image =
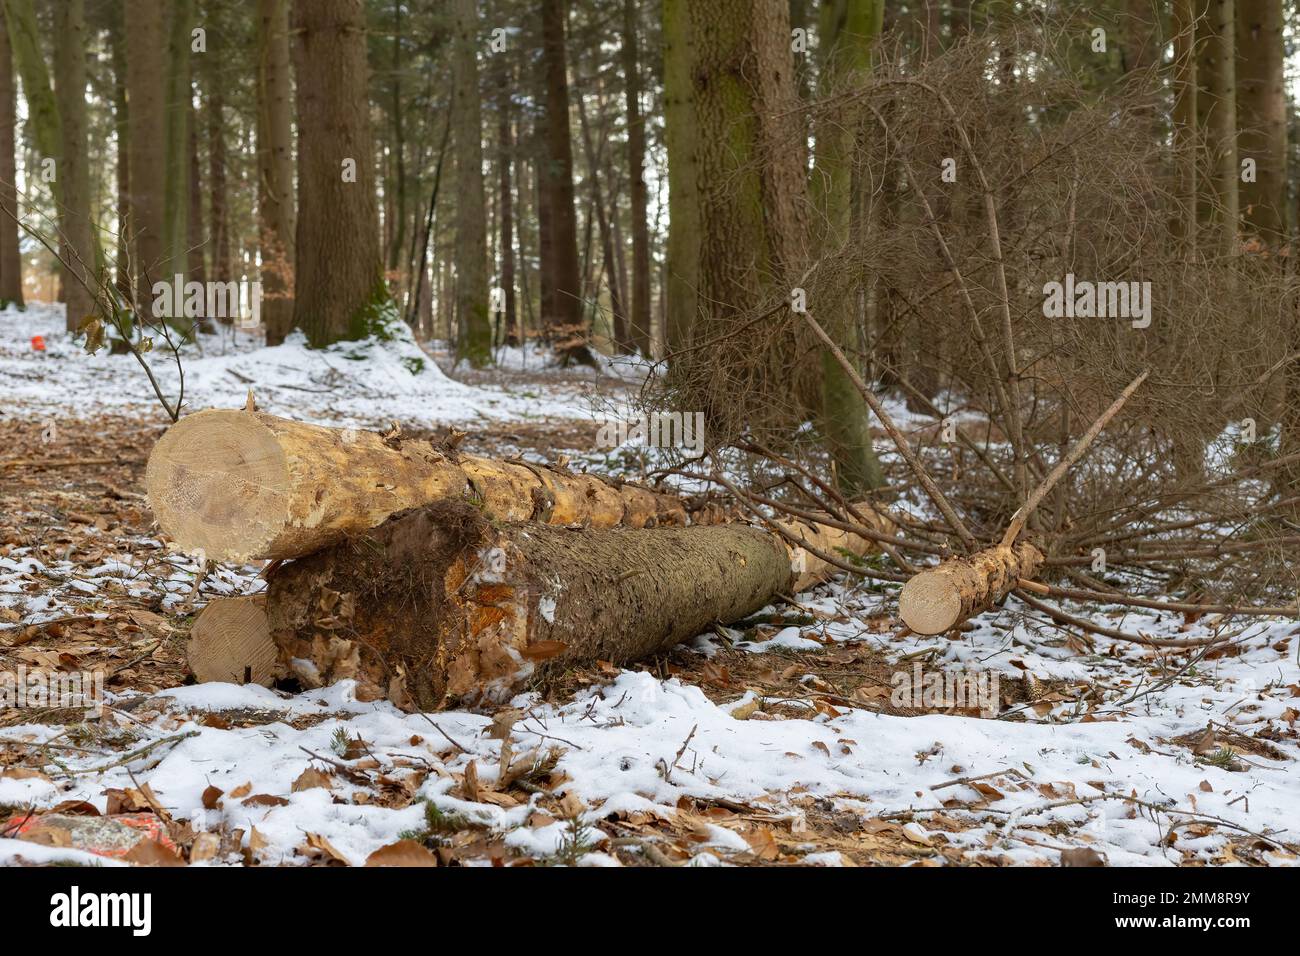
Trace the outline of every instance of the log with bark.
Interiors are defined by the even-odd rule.
[[[507,522],[531,520],[557,525],[646,527],[716,522],[725,517],[716,503],[693,507],[687,500],[636,485],[515,461],[499,461],[460,454],[452,447],[364,431],[310,425],[251,410],[210,410],[187,416],[169,428],[151,452],[146,471],[146,490],[160,528],[183,550],[220,561],[279,560],[300,557],[377,526],[394,513],[433,502],[462,500],[474,503],[495,520]]]
[[[1032,544],[1022,542],[1014,546],[1000,545],[985,549],[967,557],[952,558],[911,578],[904,586],[899,597],[899,611],[904,624],[915,633],[923,635],[942,634],[956,627],[968,618],[999,603],[1014,589],[1032,578],[1044,560],[1043,554]]]
[[[403,709],[429,710],[454,704],[488,703],[507,699],[544,674],[603,659],[619,665],[653,654],[723,623],[746,618],[777,597],[824,579],[838,570],[773,532],[738,523],[701,527],[627,528],[566,528],[533,523],[498,524],[472,504],[446,501],[403,512],[379,527],[297,560],[279,565],[269,571],[265,627],[279,650],[280,673],[313,688],[351,677],[362,699],[386,697]],[[793,539],[825,552],[864,556],[875,544],[851,532],[806,521],[777,522]]]

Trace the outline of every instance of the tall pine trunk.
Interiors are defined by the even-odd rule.
[[[1282,244],[1286,230],[1287,124],[1288,119],[1284,72],[1283,0],[1236,0],[1236,59],[1237,81],[1236,95],[1239,159],[1255,161],[1254,177],[1245,177],[1240,184],[1240,202],[1245,229],[1272,248]]]
[[[504,301],[504,338],[506,343],[513,346],[521,343],[515,290],[514,207],[512,176],[513,153],[512,120],[511,73],[509,61],[501,56],[497,106],[498,178],[499,205],[501,209],[500,224],[499,274]]]
[[[116,141],[116,198],[115,210],[118,223],[116,247],[115,287],[120,295],[127,298],[131,292],[129,223],[130,217],[130,176],[129,133],[127,112],[127,88],[126,41],[124,36],[123,9],[115,3],[108,13],[108,38],[113,77],[113,122]]]
[[[1205,0],[1196,26],[1198,92],[1197,97],[1197,119],[1209,155],[1210,173],[1200,191],[1198,220],[1208,230],[1210,245],[1218,255],[1229,254],[1234,247],[1239,213],[1239,175],[1237,143],[1234,0]]]
[[[455,36],[453,67],[453,130],[456,164],[456,283],[457,359],[467,360],[473,368],[483,367],[491,361],[492,332],[488,309],[486,203],[483,167],[481,104],[477,58],[477,37],[478,19],[475,0],[454,0]]]
[[[294,324],[303,330],[314,347],[366,337],[390,302],[383,280],[369,110],[366,47],[365,6],[362,0],[294,0],[293,15],[297,75],[296,96],[298,127],[298,208],[295,249]]]
[[[663,37],[665,138],[668,156],[669,228],[666,253],[665,324],[666,351],[670,355],[688,346],[696,320],[700,246],[700,216],[696,150],[699,127],[696,118],[692,75],[694,68],[694,36],[687,0],[663,0]]]
[[[57,173],[61,186],[61,224],[64,257],[67,264],[63,271],[67,331],[76,331],[93,310],[93,297],[87,286],[93,287],[96,271],[94,235],[90,215],[90,187],[87,155],[86,66],[86,29],[83,0],[65,0],[55,7],[55,78],[60,121],[61,149]]]
[[[165,56],[164,7],[161,0],[126,0],[126,50],[131,195],[129,228],[134,247],[133,264],[136,277],[135,303],[137,310],[147,315],[152,301],[152,281],[166,278],[163,241],[164,125]]]
[[[165,154],[164,177],[164,226],[163,249],[167,262],[162,278],[169,280],[176,274],[184,274],[187,268],[189,192],[189,142],[188,129],[191,112],[190,61],[191,29],[194,18],[193,0],[173,0],[168,6],[168,30],[164,130]]]
[[[545,152],[541,172],[541,189],[545,194],[550,223],[549,229],[551,269],[543,272],[543,323],[556,341],[557,352],[565,363],[576,361],[592,364],[593,360],[586,345],[574,199],[573,167],[565,30],[566,0],[541,0],[542,56],[544,87]]]
[[[1197,126],[1197,62],[1195,42],[1195,18],[1199,0],[1172,0],[1170,16],[1170,31],[1173,47],[1171,82],[1173,93],[1172,136],[1175,170],[1175,204],[1171,221],[1173,236],[1181,240],[1187,256],[1194,254],[1196,245],[1196,217],[1198,190],[1198,166],[1196,160]]]
[[[257,144],[259,245],[263,294],[262,316],[268,345],[280,345],[292,327],[295,211],[294,207],[292,129],[293,107],[290,68],[289,0],[258,0]]]
[[[651,326],[650,247],[648,223],[648,191],[644,173],[645,153],[645,122],[641,112],[640,98],[642,88],[638,36],[637,0],[623,0],[623,61],[626,89],[628,169],[630,179],[631,227],[633,249],[631,306],[630,311],[631,335],[636,348],[647,359],[651,354]]]
[[[12,304],[23,308],[22,266],[19,242],[19,228],[15,219],[19,214],[17,201],[16,180],[16,84],[7,24],[4,16],[0,14],[0,309]]]
[[[829,350],[822,350],[822,404],[820,426],[831,453],[837,482],[847,495],[856,496],[884,484],[882,471],[872,448],[868,409],[856,386]],[[851,226],[854,204],[853,171],[854,129],[833,117],[817,125],[813,196],[824,232],[821,238],[822,255],[833,258],[841,254],[856,237]],[[833,94],[846,80],[864,81],[871,68],[871,45],[880,32],[883,0],[848,0],[837,13],[830,5],[824,7],[821,28],[823,59],[820,71],[825,95]],[[852,354],[857,343],[854,305],[860,288],[854,277],[834,277],[825,302],[816,303],[826,329],[838,346]]]

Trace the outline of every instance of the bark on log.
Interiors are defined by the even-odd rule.
[[[186,657],[198,683],[217,681],[241,684],[256,683],[268,687],[282,670],[278,665],[277,647],[270,637],[267,622],[265,593],[249,596],[217,599],[208,604],[192,624]]]
[[[1043,561],[1043,554],[1031,544],[1021,543],[1013,547],[999,545],[966,557],[952,558],[911,578],[904,586],[899,597],[899,611],[905,625],[918,635],[933,635],[945,633],[973,615],[998,603],[1024,578],[1031,579]]]
[[[441,502],[397,515],[380,527],[298,560],[277,566],[268,574],[267,627],[279,651],[281,671],[312,687],[355,678],[362,699],[388,698],[400,708],[421,710],[505,700],[543,673],[600,659],[623,665],[708,630],[714,623],[740,620],[767,605],[774,596],[826,577],[836,569],[793,551],[774,533],[741,524],[706,527],[575,529],[535,524],[496,525],[477,508],[460,502]],[[861,555],[875,547],[867,539],[803,522],[783,526],[812,543]]]
[[[187,416],[172,426],[154,446],[146,469],[146,490],[159,526],[181,549],[221,561],[297,558],[377,526],[396,512],[438,501],[470,500],[495,520],[509,522],[531,520],[556,525],[576,524],[598,528],[716,523],[724,517],[716,504],[693,510],[681,498],[634,485],[535,465],[466,456],[424,441],[387,438],[371,432],[315,426],[254,411],[210,410]]]

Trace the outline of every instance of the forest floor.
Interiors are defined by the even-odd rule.
[[[86,355],[64,335],[58,309],[0,313],[0,672],[97,672],[105,680],[103,710],[32,708],[0,710],[0,863],[157,861],[155,840],[178,846],[191,865],[360,865],[382,848],[389,857],[432,852],[443,865],[872,865],[1134,865],[1295,864],[1300,853],[1300,667],[1296,620],[1255,619],[1230,643],[1208,653],[1158,649],[1059,631],[1012,599],[958,639],[897,637],[895,589],[840,579],[626,670],[601,662],[515,699],[508,711],[403,714],[384,702],[357,702],[350,682],[299,694],[253,686],[192,683],[183,655],[194,614],[212,597],[260,589],[260,566],[201,568],[161,540],[142,492],[144,461],[167,421],[130,356]],[[593,410],[635,386],[632,370],[554,371],[519,350],[505,372],[446,375],[410,342],[311,352],[295,342],[272,350],[213,339],[184,363],[189,407],[241,407],[251,386],[261,407],[283,416],[372,427],[399,420],[408,434],[459,427],[470,451],[548,460],[562,454],[593,471],[634,476],[645,460],[639,450],[597,451]],[[921,670],[995,679],[993,712],[896,697],[896,676]],[[1074,604],[1070,612],[1145,635],[1195,637],[1211,633],[1216,620]]]

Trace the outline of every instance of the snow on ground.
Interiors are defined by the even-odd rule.
[[[1300,841],[1300,775],[1296,774],[1300,671],[1295,620],[1252,619],[1226,652],[1202,655],[1061,634],[1011,601],[958,640],[893,636],[894,590],[832,582],[797,598],[804,615],[772,627],[718,628],[672,658],[687,671],[605,669],[552,702],[530,693],[513,700],[508,716],[466,711],[405,715],[385,702],[358,702],[349,683],[299,694],[221,684],[111,693],[99,718],[67,724],[32,719],[0,728],[0,809],[23,815],[82,800],[104,813],[143,784],[175,825],[220,836],[205,864],[364,863],[372,852],[408,837],[457,851],[467,865],[521,859],[603,866],[627,861],[628,849],[653,861],[707,865],[766,861],[834,865],[853,861],[1056,864],[1063,850],[1088,848],[1114,866],[1244,862],[1294,865]],[[341,422],[588,419],[574,385],[461,386],[429,360],[414,373],[415,343],[371,343],[314,353],[299,341],[261,351],[212,339],[184,365],[192,407],[239,406],[251,379],[260,404],[284,415]],[[180,614],[208,596],[260,588],[255,568],[218,568],[194,591],[201,568],[137,533],[131,551],[156,558],[86,561],[42,559],[26,546],[0,554],[0,653],[17,646],[24,627],[70,614],[99,593],[156,597],[161,614]],[[70,417],[143,412],[152,403],[130,356],[86,356],[61,333],[61,312],[38,308],[0,315],[0,412]],[[897,683],[921,670],[998,679],[989,716],[941,701],[897,700]],[[1153,637],[1195,638],[1211,633],[1215,619],[1072,605],[1070,612]],[[0,811],[0,863],[83,860],[80,851],[7,838]],[[881,680],[849,690],[832,682],[820,664],[833,660],[851,672],[865,658],[885,662]],[[694,681],[726,659],[755,664],[735,677]],[[540,357],[518,349],[506,364],[540,371]],[[910,428],[935,423],[897,409]],[[45,334],[46,352],[31,351],[30,335]]]
[[[487,420],[526,420],[544,418],[591,418],[589,404],[579,396],[540,385],[468,387],[448,377],[402,327],[395,341],[366,340],[313,351],[297,331],[281,347],[260,347],[260,335],[234,330],[203,336],[182,355],[186,409],[242,408],[250,387],[264,410],[325,423],[366,426],[393,420],[433,427]],[[63,308],[34,304],[23,313],[10,308],[0,314],[0,374],[4,399],[39,413],[85,415],[99,411],[152,412],[160,407],[133,355],[111,355],[106,348],[91,356],[64,332]],[[168,400],[174,401],[181,382],[172,356],[160,342],[146,357]],[[34,350],[30,339],[43,336],[45,351]]]

